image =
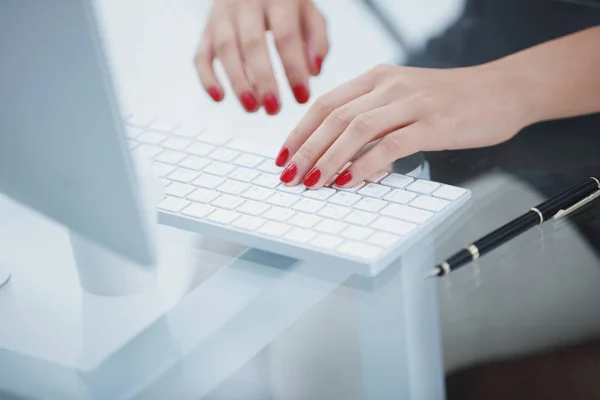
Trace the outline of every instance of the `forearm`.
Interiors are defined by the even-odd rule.
[[[511,80],[517,97],[515,100],[523,105],[528,123],[600,112],[600,26],[598,26],[542,44],[490,63],[488,67]]]

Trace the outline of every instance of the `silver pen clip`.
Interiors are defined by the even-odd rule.
[[[595,180],[598,184],[598,190],[587,197],[581,200],[575,204],[568,208],[563,210],[563,209],[559,210],[552,218],[553,220],[557,220],[562,218],[566,216],[587,204],[599,197],[600,197],[600,182],[595,178],[590,178]]]

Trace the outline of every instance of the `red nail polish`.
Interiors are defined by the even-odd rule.
[[[265,95],[263,99],[263,103],[265,110],[268,115],[276,115],[280,108],[280,104],[278,98],[273,94],[270,93]]]
[[[241,102],[244,108],[247,112],[253,112],[258,110],[259,106],[258,102],[255,97],[251,92],[246,91],[241,94],[240,99]]]
[[[214,101],[218,102],[222,100],[223,98],[223,93],[221,90],[214,86],[210,86],[212,87],[207,88],[207,92]]]
[[[280,151],[276,158],[275,163],[277,166],[282,167],[286,162],[289,156],[289,150],[287,147],[283,147]]]
[[[335,181],[335,184],[339,186],[342,186],[346,184],[351,181],[352,177],[352,175],[350,171],[346,170],[342,174],[341,173]]]
[[[313,168],[306,176],[303,182],[305,186],[310,187],[314,186],[319,180],[321,176],[321,172],[319,168]]]
[[[297,102],[301,104],[305,104],[309,100],[310,96],[310,94],[306,86],[299,84],[301,85],[295,85],[292,90],[293,90],[294,95]]]
[[[315,59],[315,64],[317,68],[317,74],[318,76],[321,72],[322,65],[323,61],[323,57],[319,56],[318,55]]]
[[[291,163],[285,168],[280,177],[280,180],[285,183],[289,183],[295,178],[297,171],[297,167],[295,163]]]

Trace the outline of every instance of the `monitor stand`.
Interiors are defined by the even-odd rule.
[[[100,246],[75,232],[71,231],[70,238],[75,264],[82,289],[93,295],[114,297],[134,295],[152,287],[156,281],[156,267],[136,264]]]

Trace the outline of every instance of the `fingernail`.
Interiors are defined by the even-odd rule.
[[[310,187],[314,186],[319,180],[321,176],[321,172],[320,169],[315,167],[307,174],[303,182],[305,186]]]
[[[241,94],[240,99],[241,102],[244,108],[247,112],[254,112],[258,110],[259,106],[258,102],[255,97],[251,92],[246,91]]]
[[[309,100],[310,94],[308,90],[305,85],[299,84],[300,85],[295,85],[292,90],[294,95],[297,102],[301,104],[305,104]]]
[[[282,167],[286,162],[289,156],[289,150],[287,147],[283,147],[280,151],[276,158],[275,163],[277,166]]]
[[[263,103],[265,110],[268,115],[276,115],[280,108],[280,104],[278,98],[273,94],[270,93],[265,95],[263,99]]]
[[[335,180],[335,184],[339,186],[342,186],[350,182],[352,178],[352,175],[350,171],[346,170],[346,171],[339,175],[337,179]]]
[[[319,56],[318,55],[315,59],[315,64],[317,68],[317,75],[319,75],[321,71],[323,61],[323,57]]]
[[[291,163],[285,168],[280,177],[280,180],[285,183],[289,183],[295,178],[297,171],[297,167],[295,163]]]
[[[223,92],[218,88],[214,86],[210,86],[212,87],[207,88],[207,92],[214,101],[218,102],[222,100],[223,98]]]

